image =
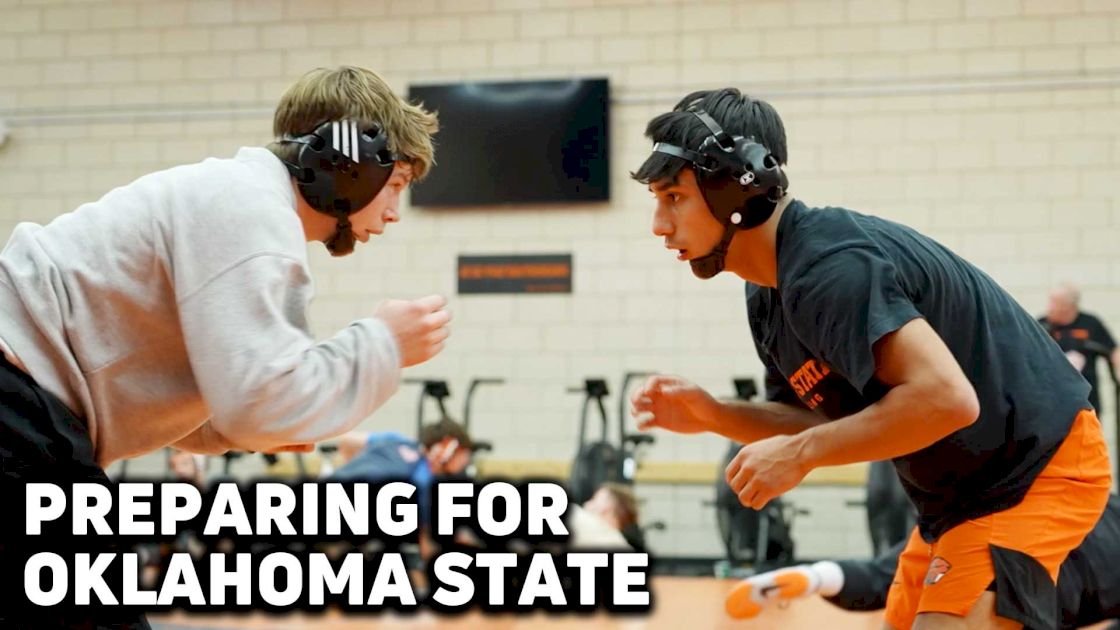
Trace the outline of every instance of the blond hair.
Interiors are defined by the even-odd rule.
[[[318,68],[305,74],[285,91],[276,108],[272,130],[277,140],[268,146],[280,158],[290,162],[295,160],[300,145],[279,141],[310,133],[323,122],[347,119],[355,120],[368,125],[376,123],[387,132],[389,149],[411,164],[413,179],[418,181],[424,177],[435,163],[432,137],[439,129],[436,115],[399,97],[379,75],[367,69],[353,66],[340,66],[335,68]]]

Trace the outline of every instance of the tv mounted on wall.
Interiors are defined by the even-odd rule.
[[[609,200],[609,92],[607,79],[570,79],[503,82],[480,82],[411,86],[409,99],[439,113],[440,131],[435,137],[437,167],[412,190],[411,203],[417,206],[470,206],[512,204],[599,202]]]

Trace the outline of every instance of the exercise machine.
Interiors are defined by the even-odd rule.
[[[713,503],[716,510],[718,527],[727,557],[716,564],[715,574],[725,577],[745,577],[795,563],[795,545],[792,535],[792,520],[797,515],[809,512],[796,509],[778,497],[770,501],[760,511],[743,506],[725,479],[723,471],[744,445],[731,441],[716,478],[716,497]],[[737,399],[748,401],[758,395],[757,385],[753,379],[736,377],[733,381]]]

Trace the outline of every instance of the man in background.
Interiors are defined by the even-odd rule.
[[[338,439],[340,467],[329,476],[328,480],[375,483],[404,480],[416,486],[421,524],[426,531],[430,523],[433,484],[441,478],[458,477],[464,474],[471,461],[473,442],[462,425],[450,418],[444,417],[422,429],[419,440],[413,440],[392,432],[371,433],[349,432]],[[568,523],[571,535],[568,545],[572,549],[611,549],[628,550],[633,547],[624,534],[635,529],[638,518],[638,503],[633,491],[623,484],[605,483],[582,505],[572,503]],[[421,538],[421,557],[428,560],[434,552],[426,533]]]
[[[1109,331],[1097,316],[1080,310],[1080,289],[1072,283],[1062,283],[1053,288],[1049,296],[1047,312],[1039,321],[1056,341],[1074,366],[1091,385],[1090,402],[1095,409],[1100,409],[1099,389],[1096,368],[1097,358],[1105,358],[1114,366],[1120,365],[1120,350]]]
[[[473,446],[471,438],[461,424],[447,417],[422,428],[419,440],[413,440],[395,432],[368,433],[355,431],[340,436],[338,443],[341,466],[329,476],[329,481],[384,482],[395,480],[405,480],[416,486],[422,514],[430,510],[430,492],[437,477],[462,475],[470,463]]]
[[[422,533],[420,537],[420,554],[422,559],[428,559],[436,552],[427,533],[431,522],[431,502],[434,483],[442,478],[457,477],[463,474],[470,463],[474,444],[462,425],[450,418],[444,417],[422,429],[418,441],[394,432],[370,433],[355,431],[344,434],[337,440],[341,466],[326,478],[330,481],[381,483],[392,481],[405,481],[415,486]]]

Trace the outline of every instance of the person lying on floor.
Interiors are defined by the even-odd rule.
[[[883,609],[906,541],[902,541],[879,556],[871,559],[825,561],[766,572],[744,580],[727,596],[727,612],[734,618],[756,617],[771,605],[818,594],[827,601],[845,610],[868,611]],[[1120,619],[1120,573],[1114,565],[1120,556],[1120,496],[1111,495],[1101,519],[1080,545],[1071,552],[1061,566],[1057,587],[1057,603],[1036,602],[1037,605],[1057,605],[1058,619],[1062,630],[1084,627],[1112,619]],[[932,564],[927,579],[937,579],[938,566]],[[1109,630],[1120,630],[1120,622],[1115,622]]]

